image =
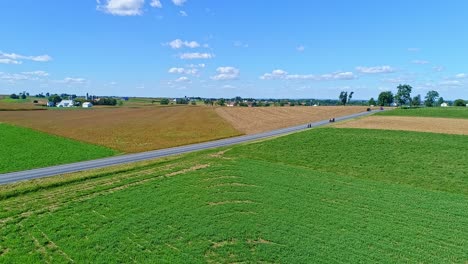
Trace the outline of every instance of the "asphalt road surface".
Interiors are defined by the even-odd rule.
[[[33,179],[81,171],[98,168],[108,167],[110,166],[165,157],[175,155],[202,150],[231,145],[282,135],[307,129],[307,124],[256,134],[236,137],[189,145],[159,150],[117,156],[87,161],[49,167],[29,170],[9,173],[4,174],[0,174],[0,184],[4,184]],[[342,121],[358,117],[365,116],[379,111],[373,111],[369,112],[364,112],[336,118],[335,121]],[[322,126],[328,124],[328,120],[312,123],[312,128]]]

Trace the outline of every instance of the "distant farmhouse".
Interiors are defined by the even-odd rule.
[[[72,100],[63,100],[57,104],[57,107],[73,107],[74,105],[74,101]]]
[[[90,102],[84,102],[82,105],[83,108],[90,108],[94,105]]]

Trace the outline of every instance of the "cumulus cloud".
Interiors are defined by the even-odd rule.
[[[26,81],[32,81],[39,80],[50,75],[47,72],[43,71],[33,71],[31,72],[12,73],[8,73],[0,72],[0,80],[9,81],[7,82]]]
[[[158,8],[162,8],[162,4],[161,4],[160,0],[151,0],[153,1],[149,4],[153,7]]]
[[[38,62],[47,62],[52,60],[52,57],[48,55],[31,56],[27,56],[14,53],[5,53],[1,51],[0,52],[0,63],[7,64],[22,64],[22,61],[26,60]]]
[[[62,80],[57,80],[54,82],[61,83],[68,85],[77,85],[84,84],[88,81],[86,79],[82,78],[67,77]]]
[[[243,48],[248,48],[249,46],[248,44],[244,43],[241,41],[236,41],[232,44],[236,47]]]
[[[195,75],[199,73],[198,69],[193,67],[194,68],[181,68],[173,67],[168,70],[169,73],[176,74],[186,74]]]
[[[179,15],[185,17],[189,16],[188,15],[186,11],[179,11]]]
[[[6,58],[0,58],[0,64],[14,64],[19,65],[17,64],[22,64],[22,62],[20,61],[10,59]]]
[[[460,79],[468,78],[468,74],[464,73],[460,73],[458,74],[457,75],[456,73],[455,78]]]
[[[211,77],[212,80],[222,81],[225,80],[234,80],[239,78],[240,72],[238,68],[227,66],[229,67],[218,67],[216,71],[217,71],[217,75]]]
[[[280,79],[285,80],[311,80],[316,81],[339,80],[351,80],[357,77],[351,72],[336,72],[328,74],[317,75],[313,74],[308,74],[304,75],[300,74],[291,74],[281,69],[273,70],[273,71],[270,73],[266,73],[261,76],[260,75],[260,79],[265,80],[276,80]]]
[[[305,49],[306,48],[302,45],[301,45],[297,47],[296,46],[296,50],[299,52],[303,52]]]
[[[366,74],[379,74],[392,73],[396,71],[395,69],[390,66],[386,65],[382,66],[368,67],[358,66],[360,67],[356,67],[356,71]]]
[[[422,65],[429,64],[430,62],[426,60],[413,60],[412,63],[414,64],[418,64]]]
[[[180,59],[188,60],[197,59],[211,59],[215,56],[213,54],[209,53],[185,53],[180,55]]]
[[[182,76],[184,77],[181,77],[175,80],[175,82],[179,82],[178,83],[182,82],[186,83],[191,81],[190,80],[188,77]]]
[[[173,4],[179,6],[183,6],[186,1],[187,0],[172,0]]]
[[[464,85],[459,81],[457,80],[447,80],[445,81],[441,81],[439,84],[439,85],[444,86],[451,86],[456,87]]]
[[[200,47],[200,44],[198,42],[194,41],[184,41],[180,39],[176,39],[166,44],[168,45],[172,48],[175,49],[179,49],[184,47],[191,48],[196,48]]]
[[[105,4],[101,4],[101,0],[97,0],[97,10],[110,14],[114,15],[123,16],[134,16],[142,14],[142,9],[144,5],[145,0],[105,0]]]

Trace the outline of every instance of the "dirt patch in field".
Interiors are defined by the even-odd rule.
[[[327,106],[311,107],[303,106],[301,107],[257,107],[253,108],[241,107],[222,107],[216,108],[216,112],[238,130],[246,134],[252,134],[303,124],[326,120],[333,117],[338,117],[366,111],[367,107],[361,106]]]
[[[25,111],[0,112],[0,122],[8,123],[31,128],[48,133],[108,147],[125,152],[138,152],[184,145],[235,136],[241,134],[215,112],[213,107],[185,106],[175,107],[114,108],[77,109],[71,110]]]
[[[397,130],[402,130],[424,132],[468,135],[468,120],[464,119],[442,118],[414,117],[386,116],[372,116],[364,118],[350,121],[334,125],[335,127],[342,128],[359,128],[374,129]]]

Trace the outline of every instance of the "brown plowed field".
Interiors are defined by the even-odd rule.
[[[303,106],[301,107],[257,107],[253,108],[249,107],[222,107],[216,108],[216,112],[222,117],[234,126],[237,130],[247,134],[253,134],[287,127],[311,122],[315,122],[328,119],[333,117],[337,117],[366,111],[366,106],[325,106],[311,107]]]
[[[177,146],[240,135],[229,123],[217,115],[214,108],[208,107],[186,106],[178,106],[176,107],[112,108],[106,108],[36,111],[0,111],[0,122],[8,123],[31,128],[48,133],[108,147],[125,152],[138,152]]]
[[[421,117],[382,116],[371,116],[342,123],[338,123],[333,126],[340,128],[359,128],[374,129],[397,130],[401,130],[438,133],[468,135],[468,119],[439,118]]]

